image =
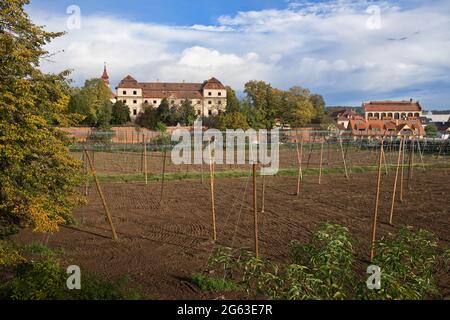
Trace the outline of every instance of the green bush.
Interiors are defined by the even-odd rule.
[[[438,241],[436,237],[428,231],[422,230],[415,231],[410,227],[406,227],[399,230],[397,234],[390,234],[376,243],[373,264],[380,266],[382,274],[382,285],[380,290],[366,290],[364,297],[371,299],[425,299],[431,297],[439,297],[439,291],[434,276],[439,270],[443,266],[448,268],[448,258],[445,251],[438,247]]]
[[[208,266],[219,273],[223,273],[224,280],[232,281],[240,288],[253,295],[261,294],[272,299],[416,299],[440,298],[435,279],[435,273],[449,271],[450,250],[440,248],[435,236],[424,230],[415,231],[410,227],[401,228],[395,235],[388,235],[377,242],[375,248],[376,256],[372,264],[381,267],[381,290],[368,290],[366,284],[367,274],[356,271],[354,247],[347,228],[334,224],[325,224],[313,237],[310,243],[302,244],[297,241],[291,241],[292,262],[286,264],[255,258],[250,252],[237,252],[229,248],[217,247]]]
[[[23,255],[37,255],[35,259],[24,260],[13,269],[10,279],[4,284],[0,285],[0,299],[23,300],[122,300],[140,299],[140,295],[136,291],[129,288],[129,280],[125,278],[110,282],[102,280],[90,273],[82,272],[81,277],[81,290],[68,290],[66,283],[68,276],[65,269],[61,265],[56,253],[49,248],[41,244],[36,243],[24,248]],[[7,269],[1,268],[0,273],[5,273]]]

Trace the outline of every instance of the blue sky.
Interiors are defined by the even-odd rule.
[[[134,21],[161,23],[173,25],[212,24],[216,22],[217,18],[223,15],[233,15],[240,11],[261,10],[271,8],[280,9],[286,6],[287,1],[283,0],[228,0],[224,1],[210,0],[187,0],[183,1],[177,0],[137,0],[127,1],[95,0],[85,1],[61,0],[57,1],[51,0],[35,0],[31,2],[30,7],[39,9],[44,8],[48,10],[64,12],[67,7],[74,4],[79,5],[86,14],[112,14],[119,17],[127,18]]]
[[[362,101],[381,99],[417,99],[428,109],[450,109],[450,1],[446,0],[359,0],[330,0],[326,1],[280,0],[215,1],[211,0],[178,1],[174,0],[133,1],[33,0],[27,9],[33,20],[51,30],[64,30],[68,33],[48,46],[49,51],[56,54],[51,62],[43,61],[42,68],[53,73],[68,68],[73,69],[72,77],[75,85],[82,85],[86,79],[99,76],[106,60],[113,87],[129,73],[140,81],[202,81],[213,76],[241,92],[246,81],[254,79],[263,80],[284,89],[298,84],[323,95],[328,105],[360,105]],[[81,11],[80,17],[66,9],[75,4]]]

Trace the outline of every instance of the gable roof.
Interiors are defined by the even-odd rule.
[[[373,111],[377,112],[388,111],[411,112],[419,112],[423,110],[418,101],[417,102],[410,101],[372,101],[363,103],[363,107],[367,113]]]
[[[116,89],[119,88],[137,88],[142,89],[143,98],[170,98],[172,97],[176,99],[191,99],[202,98],[202,89],[225,89],[225,86],[218,80],[214,77],[202,83],[184,83],[186,82],[178,83],[154,82],[140,83],[130,75],[128,75],[123,79],[121,80]]]

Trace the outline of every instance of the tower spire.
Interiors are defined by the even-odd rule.
[[[110,86],[109,80],[109,76],[107,72],[106,66],[106,62],[104,62],[104,70],[101,78],[108,87]]]

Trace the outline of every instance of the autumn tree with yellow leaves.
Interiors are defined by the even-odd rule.
[[[0,5],[0,238],[4,238],[23,228],[28,228],[38,232],[53,232],[58,230],[58,225],[71,221],[71,209],[80,203],[81,199],[76,189],[82,178],[80,173],[81,163],[69,154],[68,145],[70,141],[55,125],[70,125],[73,119],[67,116],[68,94],[69,88],[67,78],[69,71],[64,71],[58,74],[45,74],[39,68],[40,61],[48,57],[48,53],[44,48],[51,40],[62,35],[62,33],[47,32],[42,27],[34,25],[24,10],[27,0],[1,0]]]

